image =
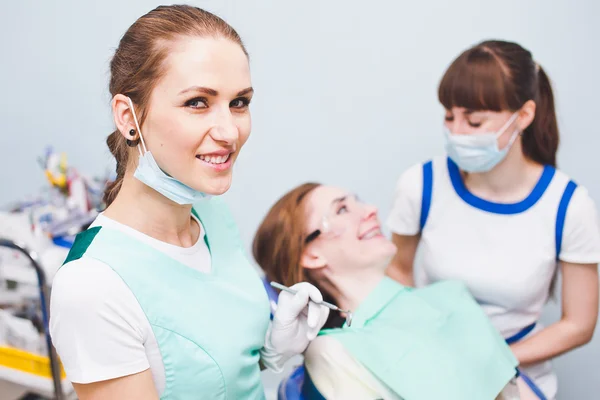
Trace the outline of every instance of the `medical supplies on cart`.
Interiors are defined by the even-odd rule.
[[[67,165],[66,155],[56,153],[49,147],[43,156],[38,160],[50,185],[40,194],[27,200],[14,203],[0,211],[0,379],[22,386],[32,393],[49,398],[62,400],[73,394],[72,387],[68,381],[52,346],[48,332],[48,300],[52,279],[66,257],[76,234],[86,228],[103,208],[102,195],[108,177],[101,179],[87,177]]]

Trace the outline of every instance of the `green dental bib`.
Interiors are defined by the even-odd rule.
[[[456,282],[440,282],[421,289],[407,288],[388,278],[384,279],[355,312],[351,326],[339,329],[323,330],[319,335],[329,335],[338,339],[351,354],[380,380],[405,400],[493,400],[515,375],[518,362],[503,339],[491,324],[479,305],[475,302],[463,284]]]

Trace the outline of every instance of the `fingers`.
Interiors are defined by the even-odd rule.
[[[306,282],[302,282],[291,287],[296,290],[306,290],[309,296],[310,300],[308,303],[308,309],[306,321],[307,327],[307,336],[308,340],[313,340],[317,335],[326,321],[330,310],[326,307],[318,304],[323,301],[323,297],[320,291],[313,285]]]
[[[305,290],[301,289],[294,295],[287,293],[282,293],[285,297],[286,300],[284,304],[286,317],[292,319],[296,319],[300,314],[305,309],[309,302],[309,293]]]
[[[307,293],[308,297],[306,300],[305,306],[309,306],[308,307],[306,322],[310,331],[314,330],[319,324],[321,313],[321,308],[324,308],[317,303],[321,303],[323,299],[321,292],[313,285],[306,282],[302,282],[292,286],[291,288],[298,291],[298,293],[302,292]]]
[[[311,341],[316,338],[316,337],[326,322],[330,312],[330,309],[326,307],[314,304],[315,308],[318,308],[314,314],[316,317],[316,323],[314,326],[308,323],[308,319],[307,322],[308,327],[307,332],[307,340]],[[309,312],[310,314],[310,307]]]
[[[298,291],[302,290],[307,292],[308,293],[311,300],[316,303],[319,303],[323,301],[323,297],[320,291],[313,285],[307,282],[301,282],[292,286],[291,285],[291,289]]]
[[[321,307],[321,312],[319,322],[317,326],[318,330],[321,330],[322,328],[325,324],[328,318],[330,313],[330,309],[326,307]]]
[[[309,330],[313,330],[318,324],[320,317],[320,309],[323,308],[323,307],[311,301],[311,302],[308,303],[308,308],[307,319],[306,319]]]
[[[327,320],[329,313],[329,309],[321,305],[323,297],[320,291],[313,285],[306,282],[302,282],[290,287],[297,292],[294,296],[287,292],[281,292],[279,300],[279,305],[276,316],[279,320],[290,321],[300,319],[300,313],[306,316],[301,318],[306,325],[305,329],[308,340],[313,340]]]

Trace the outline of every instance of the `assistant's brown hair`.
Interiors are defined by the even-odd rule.
[[[460,54],[449,67],[439,85],[438,94],[439,100],[446,109],[454,107],[463,107],[471,110],[516,111],[522,107],[526,101],[533,100],[536,104],[535,120],[524,130],[522,137],[523,152],[526,157],[541,164],[556,166],[556,155],[559,144],[559,133],[555,110],[553,91],[548,77],[542,67],[534,61],[532,54],[517,43],[495,40],[482,42]]]
[[[122,94],[131,98],[137,109],[140,126],[145,119],[151,92],[165,72],[165,60],[169,53],[170,44],[177,39],[183,37],[202,37],[225,38],[239,45],[246,55],[248,54],[238,33],[221,18],[200,8],[187,5],[172,5],[158,7],[139,18],[127,31],[122,38],[110,64],[110,81],[109,88],[111,95]],[[117,162],[116,170],[117,178],[107,186],[104,195],[104,201],[107,206],[113,201],[121,187],[128,161],[129,149],[124,138],[117,130],[108,136],[106,143]]]

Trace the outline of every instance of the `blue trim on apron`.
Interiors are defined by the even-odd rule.
[[[571,180],[567,184],[560,200],[556,218],[555,229],[555,255],[558,261],[562,245],[562,239],[567,210],[571,199],[574,193],[577,188],[577,184]],[[543,393],[535,383],[526,375],[517,368],[517,376],[521,376],[523,380],[536,395],[541,400],[548,400]],[[533,323],[512,336],[506,339],[506,343],[510,345],[519,341],[532,331],[536,324],[537,323]]]
[[[556,258],[558,261],[562,245],[562,240],[564,225],[566,217],[568,206],[573,195],[578,185],[571,179],[566,186],[560,201],[557,213],[555,228],[555,236]]]
[[[520,376],[527,385],[537,397],[541,400],[547,400],[546,396],[543,393],[539,387],[525,374],[517,367],[517,373],[516,377]],[[515,343],[522,339],[534,329],[537,323],[530,324],[532,325],[527,326],[520,331],[505,340],[508,345]]]
[[[523,338],[528,334],[535,328],[536,324],[535,321],[534,323],[524,328],[520,331],[518,332],[514,335],[506,339],[505,340],[508,345],[515,343]]]
[[[423,183],[421,205],[420,226],[420,230],[423,230],[427,220],[431,204],[433,181],[433,168],[432,161],[429,161],[424,164],[422,168],[423,172]]]

